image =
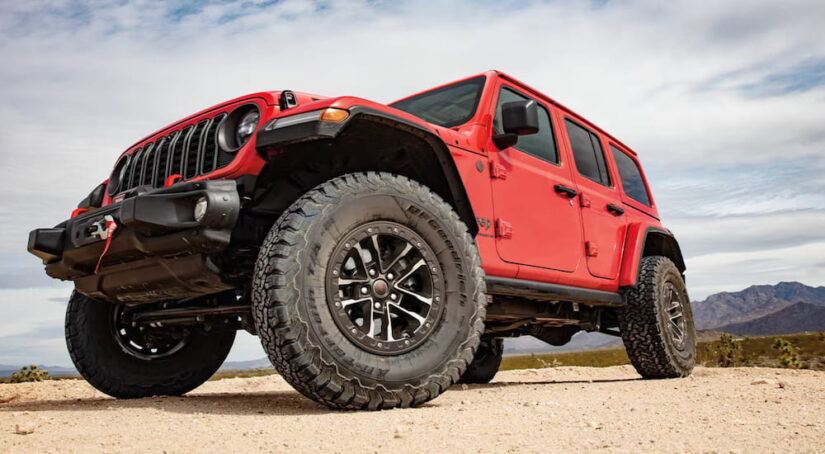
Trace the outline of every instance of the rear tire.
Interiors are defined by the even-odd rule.
[[[651,256],[642,258],[637,286],[625,292],[626,305],[620,312],[619,318],[621,335],[631,362],[639,374],[645,378],[671,378],[688,376],[692,372],[695,362],[695,329],[691,307],[682,274],[670,259],[660,256]]]
[[[192,328],[179,338],[171,339],[161,348],[148,348],[138,342],[134,344],[122,341],[127,329],[115,330],[115,319],[118,306],[94,300],[74,291],[68,303],[66,318],[66,340],[69,353],[77,370],[93,387],[110,396],[124,399],[157,396],[178,396],[195,389],[210,378],[219,369],[234,343],[235,331],[224,329],[207,333],[198,328]]]
[[[501,338],[483,339],[476,352],[473,360],[457,383],[468,384],[487,384],[494,378],[498,371],[502,360],[503,352],[503,341]]]
[[[369,172],[344,175],[319,185],[292,204],[271,229],[259,253],[253,280],[253,317],[264,348],[276,369],[296,390],[319,403],[335,409],[384,409],[416,406],[435,398],[457,381],[472,360],[483,330],[486,305],[485,285],[476,246],[466,227],[449,205],[423,185],[394,174]]]

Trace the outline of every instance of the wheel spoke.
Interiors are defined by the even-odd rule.
[[[369,321],[369,328],[367,334],[367,336],[374,339],[375,337],[375,328],[374,313],[374,309],[373,304],[370,304],[370,309],[369,314],[370,312]]]
[[[365,275],[369,276],[369,270],[367,264],[364,259],[364,250],[360,244],[360,243],[356,242],[354,246],[358,253],[358,260],[361,264],[363,268]]]
[[[395,341],[392,332],[392,318],[389,309],[391,304],[387,304],[385,308],[386,321],[387,321],[386,325],[385,330],[387,334],[386,337],[386,341],[390,342]]]
[[[395,282],[402,282],[410,276],[417,270],[423,266],[426,266],[426,262],[422,259],[421,259],[413,265],[410,270],[406,272],[403,276],[398,278]],[[401,290],[397,285],[394,285],[395,288]]]
[[[372,304],[372,297],[365,297],[367,298],[354,299],[350,299],[341,301],[341,305],[343,309],[349,306],[354,304],[363,303],[364,301],[368,301]]]
[[[374,256],[379,268],[380,273],[384,273],[385,271],[382,262],[380,249],[378,241],[378,236],[375,234],[371,234],[371,241],[374,251]]]
[[[672,319],[671,320],[671,329],[673,333],[675,340],[680,341],[682,341],[681,340],[683,336],[683,332],[682,328],[677,322]]]
[[[399,287],[394,287],[399,291],[405,294],[413,297],[417,299],[421,302],[429,306],[433,305],[432,304],[432,299],[406,289]]]
[[[408,310],[404,308],[399,305],[392,303],[388,303],[387,306],[388,308],[391,307],[413,318],[421,325],[423,325],[426,319],[420,315],[414,312]]]
[[[407,243],[406,243],[403,250],[397,255],[387,267],[386,269],[387,271],[391,270],[394,265],[402,258],[410,252],[413,248],[411,244]]]
[[[368,283],[370,279],[355,279],[343,278],[339,278],[338,280],[338,284],[339,288],[341,286],[350,285],[354,283]]]

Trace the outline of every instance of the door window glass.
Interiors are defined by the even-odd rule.
[[[607,168],[602,147],[599,139],[597,135],[591,131],[579,125],[571,120],[567,119],[565,123],[578,172],[583,176],[605,186],[611,186],[610,177]]]
[[[524,152],[555,164],[559,163],[555,140],[549,113],[546,108],[538,102],[538,109],[539,131],[535,134],[519,136],[517,144],[513,147]],[[531,99],[507,88],[502,88],[499,96],[493,125],[496,134],[503,133],[503,128],[501,122],[501,113],[502,105],[509,102],[523,101]]]

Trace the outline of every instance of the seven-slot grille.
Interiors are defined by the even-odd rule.
[[[118,193],[140,186],[162,187],[170,176],[179,175],[182,180],[190,179],[224,167],[232,161],[235,156],[222,150],[217,141],[218,126],[227,117],[227,113],[221,113],[212,118],[200,120],[197,124],[187,126],[155,139],[134,152],[122,179]]]

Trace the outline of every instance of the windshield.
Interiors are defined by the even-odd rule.
[[[419,117],[428,122],[444,127],[454,127],[465,123],[473,117],[479,101],[486,77],[480,76],[475,78],[463,81],[433,90],[421,94],[395,103],[389,106]]]

